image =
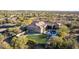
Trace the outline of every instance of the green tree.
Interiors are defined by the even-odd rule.
[[[8,43],[5,41],[1,43],[1,46],[5,49],[12,49],[12,48],[9,43]]]
[[[21,31],[19,27],[14,27],[16,28],[8,28],[7,30],[10,32],[12,32],[16,34],[20,33]]]
[[[11,44],[9,44],[5,41],[3,40],[5,39],[4,35],[0,34],[0,44],[3,48],[8,49],[13,48],[9,45]]]
[[[28,38],[25,36],[21,36],[19,37],[14,37],[11,42],[12,42],[12,46],[15,48],[28,48],[27,41],[28,43]]]
[[[0,34],[0,43],[1,45],[1,41],[2,43],[4,39],[4,35]]]
[[[64,37],[69,34],[70,31],[68,27],[64,25],[62,25],[58,31],[59,32],[59,36],[63,38]]]
[[[34,18],[29,18],[31,19],[25,19],[27,20],[24,19],[22,23],[23,24],[28,25],[32,23],[33,19]]]

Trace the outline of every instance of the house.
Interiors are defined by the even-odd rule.
[[[53,30],[55,33],[54,29],[55,30],[59,28],[59,25],[55,23],[53,23],[46,21],[34,21],[29,25],[27,27],[28,33],[39,33],[43,34],[41,33],[47,34],[49,32],[53,34]]]
[[[27,27],[28,33],[32,34],[33,33],[40,33],[40,27],[39,27],[35,24],[39,22],[38,21],[34,21],[29,25]]]
[[[27,26],[28,32],[31,33],[44,33],[45,31],[45,27],[46,29],[47,24],[52,24],[48,22],[38,21],[34,21],[29,25]]]

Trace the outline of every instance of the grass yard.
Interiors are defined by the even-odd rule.
[[[30,34],[28,35],[27,36],[28,40],[34,41],[34,42],[38,44],[38,43],[43,44],[47,42],[46,35],[42,34]]]

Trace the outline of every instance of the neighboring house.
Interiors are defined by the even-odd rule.
[[[0,18],[0,20],[5,21],[6,21],[7,24],[9,20],[13,20],[11,21],[16,22],[18,18],[18,17],[14,15],[15,16],[8,17],[4,16],[6,17]]]
[[[11,20],[16,23],[18,18],[17,16],[12,16],[8,19]]]
[[[19,18],[17,16],[13,16],[12,18],[11,16],[11,20],[17,20]]]
[[[9,17],[2,17],[4,18],[0,18],[0,21],[4,21],[2,22],[4,25],[5,21],[7,24],[8,18]]]
[[[2,18],[0,19],[2,20],[8,20],[8,17],[4,17]]]

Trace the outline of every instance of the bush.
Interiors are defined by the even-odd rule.
[[[12,42],[11,40],[12,44],[10,44],[14,47],[12,48],[28,48],[27,41],[28,43],[28,38],[27,40],[26,36],[22,36],[18,37],[13,37]]]
[[[4,35],[0,34],[0,41],[1,43],[4,39]]]
[[[60,33],[58,34],[60,37],[64,37],[69,34],[70,31],[67,26],[63,25],[62,25],[58,31]]]
[[[75,49],[73,48],[79,48],[79,45],[77,41],[75,40],[77,39],[65,39],[60,37],[56,37],[50,40],[50,48],[61,49],[73,49],[71,48]]]
[[[11,44],[9,44],[5,41],[3,42],[2,42],[1,46],[5,49],[11,49],[13,48],[9,45]]]
[[[20,27],[17,27],[13,28],[8,28],[7,30],[10,32],[12,32],[16,34],[20,33],[22,31],[18,28]]]

